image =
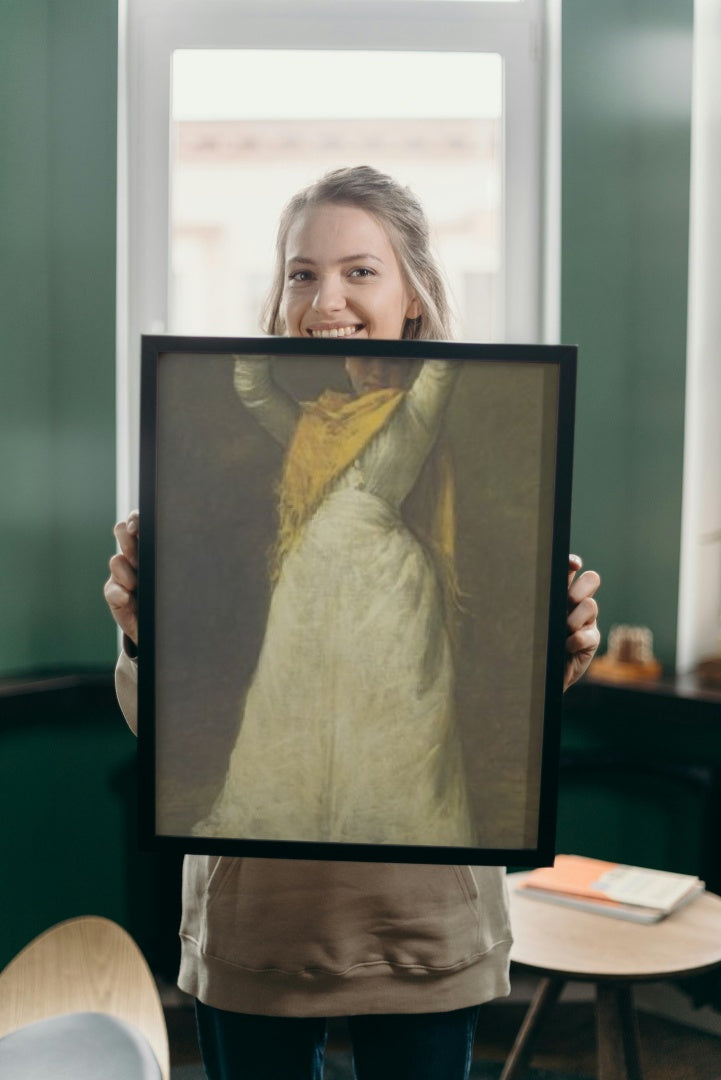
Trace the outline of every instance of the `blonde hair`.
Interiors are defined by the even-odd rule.
[[[373,215],[386,229],[407,284],[421,303],[421,314],[415,319],[406,319],[401,335],[402,339],[447,340],[452,336],[452,318],[442,274],[430,249],[429,227],[424,210],[411,190],[370,166],[355,166],[332,171],[293,197],[282,212],[278,228],[274,280],[264,308],[262,327],[265,332],[274,335],[283,335],[286,329],[281,311],[285,280],[285,264],[288,233],[298,216],[309,208],[328,203],[358,207]]]

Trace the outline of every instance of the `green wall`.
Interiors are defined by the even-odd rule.
[[[32,682],[32,688],[0,686],[0,813],[3,861],[6,868],[0,910],[0,970],[31,939],[58,921],[84,914],[100,914],[125,926],[139,944],[154,970],[173,980],[177,972],[180,901],[180,857],[174,854],[143,853],[138,848],[136,741],[120,717],[110,673]]]
[[[0,626],[0,674],[59,665],[103,665],[111,662],[116,640],[101,597],[114,515],[115,143],[117,44],[117,0],[0,0],[0,146],[0,324],[2,387],[0,401],[1,501],[0,558],[5,569]],[[573,544],[603,574],[602,629],[616,622],[645,622],[655,633],[657,653],[668,666],[674,661],[681,493],[688,222],[692,0],[567,0],[563,9],[563,156],[562,339],[580,344],[580,359]]]
[[[63,918],[88,913],[105,915],[127,926],[148,949],[154,940],[145,928],[155,892],[153,863],[138,854],[134,836],[135,742],[118,713],[110,676],[116,645],[115,631],[102,597],[115,510],[115,218],[117,31],[117,0],[0,0],[0,567],[0,677],[60,668],[105,670],[101,684],[54,692],[37,683],[24,689],[0,685],[0,834],[8,884],[3,893],[0,967],[36,934]]]
[[[614,623],[645,624],[653,629],[657,657],[672,667],[675,654],[682,473],[688,236],[692,19],[693,0],[568,0],[563,6],[562,341],[579,344],[579,376],[572,544],[602,576],[601,625],[604,632]]]
[[[110,530],[114,519],[115,218],[117,30],[117,0],[0,0],[0,319],[0,461],[0,564],[4,567],[0,624],[0,675],[63,666],[82,668],[112,663],[116,637],[100,592],[113,542]]]

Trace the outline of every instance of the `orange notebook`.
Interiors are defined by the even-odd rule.
[[[704,884],[696,876],[673,873],[572,855],[557,855],[553,867],[544,867],[531,871],[518,886],[527,896],[582,909],[645,922],[655,922],[704,891]]]

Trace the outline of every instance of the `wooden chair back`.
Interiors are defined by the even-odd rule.
[[[167,1029],[162,1006],[154,979],[139,948],[127,932],[111,920],[95,916],[83,916],[57,924],[34,939],[0,972],[0,1037],[36,1021],[70,1013],[95,1012],[112,1016],[131,1024],[144,1035],[154,1052],[164,1080],[169,1080],[170,1071]]]

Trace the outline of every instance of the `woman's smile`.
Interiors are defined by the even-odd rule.
[[[348,325],[334,326],[319,325],[321,326],[311,326],[307,328],[307,332],[311,337],[330,338],[342,338],[354,336],[364,329],[363,324],[357,323]]]

